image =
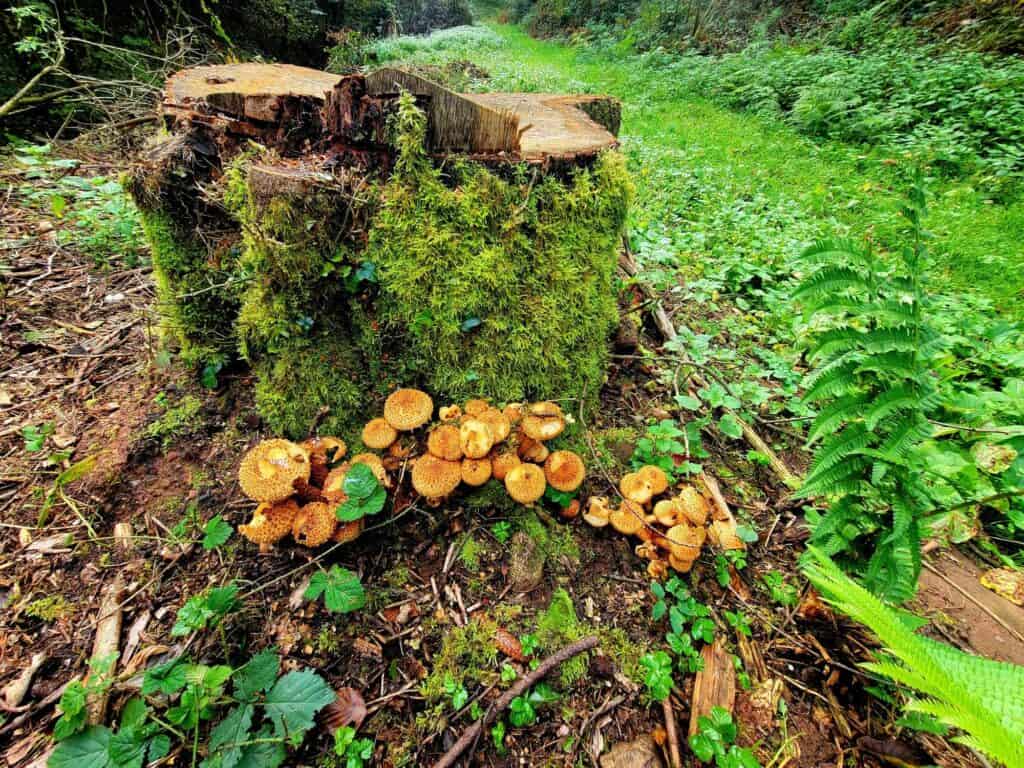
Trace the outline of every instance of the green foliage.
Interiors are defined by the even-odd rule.
[[[689,421],[681,430],[676,420],[664,419],[656,424],[649,426],[644,436],[638,440],[631,460],[634,470],[646,464],[660,467],[672,481],[701,471],[701,465],[691,460],[705,458],[709,455],[703,448],[700,435],[701,421]]]
[[[445,695],[450,699],[450,703],[453,710],[459,710],[467,704],[469,695],[465,685],[458,681],[453,677],[449,675],[445,677],[442,690]]]
[[[21,430],[24,443],[24,451],[32,453],[36,453],[43,450],[46,440],[54,433],[55,429],[54,425],[50,423],[44,423],[40,426],[30,425],[26,425]]]
[[[798,592],[796,587],[789,583],[781,572],[773,570],[763,574],[761,580],[764,586],[768,591],[771,598],[774,602],[786,607],[792,607],[796,605],[798,601]]]
[[[464,627],[444,628],[440,651],[435,655],[430,675],[423,681],[420,690],[429,704],[435,704],[448,696],[445,691],[449,679],[459,686],[466,686],[469,682],[490,676],[496,668],[497,651],[493,641],[498,625],[492,620],[475,616]]]
[[[901,613],[888,606],[843,573],[822,551],[811,548],[804,567],[805,573],[822,595],[839,610],[869,627],[882,642],[887,656],[876,662],[863,665],[867,670],[917,692],[922,698],[911,699],[906,706],[908,711],[933,716],[942,723],[963,733],[954,739],[1008,766],[1024,765],[1024,748],[1019,735],[1024,725],[1024,667],[982,658],[915,633]]]
[[[368,515],[375,515],[383,509],[387,497],[386,490],[377,479],[370,466],[362,463],[357,463],[347,470],[343,484],[343,490],[346,495],[346,501],[339,505],[336,510],[336,517],[343,522],[349,522],[359,520]]]
[[[498,521],[491,526],[491,533],[499,543],[504,544],[510,539],[513,531],[512,528],[512,523],[509,521]]]
[[[694,598],[680,577],[672,576],[663,585],[652,581],[650,589],[656,600],[652,610],[652,618],[655,622],[668,618],[669,629],[665,636],[666,643],[676,657],[678,669],[685,674],[696,672],[703,668],[703,662],[697,642],[709,643],[713,641],[715,628],[708,607]]]
[[[311,578],[304,595],[307,600],[316,600],[323,596],[325,607],[332,613],[349,613],[363,608],[366,603],[365,591],[357,574],[337,565],[332,565],[328,571],[318,570]]]
[[[372,759],[374,744],[372,740],[365,738],[356,739],[356,730],[350,726],[342,726],[335,731],[334,742],[334,754],[345,759],[345,768],[362,768]]]
[[[159,441],[164,450],[169,448],[175,440],[196,430],[201,424],[201,412],[203,404],[199,398],[192,395],[186,395],[175,406],[168,408],[160,417],[148,424],[143,432],[144,437]]]
[[[664,651],[647,652],[640,660],[641,667],[645,670],[643,679],[649,696],[656,701],[664,701],[670,695],[673,684],[672,674],[673,666],[672,658]]]
[[[203,537],[201,542],[204,549],[209,550],[216,549],[226,543],[232,534],[234,529],[226,522],[219,513],[210,518],[203,527]]]
[[[528,691],[525,695],[516,697],[512,701],[509,706],[509,721],[512,726],[519,728],[531,726],[537,722],[537,710],[546,705],[557,702],[560,698],[559,694],[552,689],[547,683],[541,682]]]
[[[713,762],[719,768],[761,768],[760,763],[749,749],[736,746],[737,728],[729,711],[716,705],[709,714],[698,718],[699,731],[689,738],[689,746],[700,762],[705,763]]]
[[[240,609],[242,605],[238,599],[238,587],[232,584],[222,587],[212,588],[201,594],[190,597],[178,611],[175,623],[171,630],[171,636],[179,637],[210,628],[218,627],[229,614]]]
[[[46,622],[51,622],[71,615],[74,611],[73,606],[61,595],[50,595],[29,603],[25,608],[25,614],[39,619]]]
[[[117,730],[95,725],[84,729],[86,695],[92,695],[93,676],[87,684],[75,683],[66,690],[61,702],[62,715],[53,735],[60,742],[47,763],[52,768],[137,768],[170,753],[173,739],[192,754],[192,764],[208,768],[230,768],[234,766],[255,766],[275,768],[286,760],[285,745],[298,746],[314,723],[314,715],[335,699],[335,693],[320,676],[309,670],[292,671],[278,678],[280,660],[273,649],[259,653],[239,668],[193,664],[182,658],[148,669],[143,680],[142,697],[159,693],[166,697],[157,716],[145,698],[133,698],[123,707]],[[214,721],[203,744],[204,759],[198,763],[200,730]],[[225,693],[229,681],[232,685],[232,694]]]
[[[86,729],[88,715],[87,702],[89,698],[100,696],[106,693],[113,683],[113,671],[117,658],[116,654],[107,658],[90,660],[90,673],[84,681],[76,680],[70,682],[62,694],[58,705],[61,713],[54,727],[54,740],[63,742]]]
[[[553,652],[582,638],[585,633],[585,628],[578,619],[571,597],[565,589],[559,588],[553,592],[549,606],[538,618],[536,636],[538,648]],[[589,654],[579,654],[563,663],[560,669],[560,682],[567,688],[585,677],[589,663]],[[537,649],[531,647],[529,655],[533,655]]]

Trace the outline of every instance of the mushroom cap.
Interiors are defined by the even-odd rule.
[[[386,449],[394,443],[398,436],[397,430],[389,424],[386,419],[378,417],[371,420],[364,427],[361,434],[362,441],[366,447],[375,450],[382,450]]]
[[[472,399],[465,402],[463,408],[464,413],[470,416],[478,416],[485,412],[490,407],[488,401],[484,399]]]
[[[443,424],[433,429],[429,434],[427,444],[428,451],[439,458],[449,461],[456,461],[461,459],[463,455],[459,428],[453,424]]]
[[[290,441],[282,439],[271,439],[260,442],[246,453],[240,464],[238,477],[243,492],[252,499],[265,502],[282,501],[293,494],[295,480],[309,481],[311,471],[309,454],[304,448]]]
[[[708,528],[708,534],[712,542],[723,549],[730,550],[737,550],[746,549],[745,543],[737,536],[735,523],[729,520],[714,520]]]
[[[695,560],[681,560],[670,553],[668,557],[668,564],[676,571],[682,573],[688,573],[692,568]]]
[[[561,518],[565,520],[570,520],[574,519],[579,515],[581,508],[581,504],[579,499],[573,498],[567,506],[561,508],[559,513]]]
[[[666,560],[658,559],[653,559],[648,562],[647,573],[650,578],[656,581],[661,581],[668,577],[668,564]]]
[[[506,475],[513,467],[519,465],[521,461],[515,451],[510,449],[500,450],[494,449],[490,455],[492,466],[492,476],[499,481],[504,481]]]
[[[612,511],[609,520],[612,526],[619,532],[626,535],[634,535],[644,528],[644,512],[641,505],[626,498],[618,508]]]
[[[522,431],[530,438],[542,442],[553,439],[558,436],[564,431],[565,425],[564,417],[560,415],[539,415],[532,413],[523,417],[521,424]]]
[[[344,492],[343,487],[346,474],[351,465],[348,461],[330,471],[324,481],[322,488],[322,494],[330,503],[339,504],[347,500],[347,496]]]
[[[652,494],[656,496],[666,491],[669,483],[668,478],[664,471],[659,467],[651,465],[645,465],[637,472],[641,477],[651,488]]]
[[[676,500],[682,513],[688,521],[697,526],[703,527],[707,520],[709,513],[708,503],[702,494],[693,485],[686,485],[679,493]]]
[[[550,453],[549,449],[541,442],[522,434],[518,444],[518,456],[524,461],[529,461],[539,463],[544,462],[548,457]]]
[[[313,502],[302,507],[294,519],[292,527],[292,535],[296,542],[312,548],[320,546],[330,540],[334,533],[337,526],[337,520],[332,506],[322,502]]]
[[[375,454],[369,453],[362,453],[353,456],[350,461],[351,464],[361,463],[370,467],[379,483],[389,489],[391,484],[381,458]]]
[[[332,462],[337,461],[343,458],[347,450],[346,443],[339,438],[331,436],[316,436],[303,441],[300,445],[307,450],[311,458],[320,457]]]
[[[706,532],[704,528],[693,526],[687,523],[683,523],[673,526],[665,534],[669,551],[677,560],[692,560],[698,557],[706,537]]]
[[[522,419],[524,411],[524,406],[520,403],[508,403],[502,411],[503,415],[509,420],[510,424],[515,425]]]
[[[462,409],[457,405],[446,406],[441,407],[438,412],[438,418],[444,422],[456,422],[463,416]]]
[[[461,465],[461,474],[462,482],[470,486],[478,487],[484,485],[492,477],[492,465],[490,459],[486,458],[478,459],[473,459],[467,458],[462,460]]]
[[[464,420],[460,428],[460,444],[465,457],[476,459],[485,457],[490,451],[494,444],[494,437],[489,426],[484,422],[474,418]]]
[[[415,429],[423,425],[430,419],[433,412],[433,401],[427,393],[417,389],[403,388],[395,391],[386,399],[384,407],[384,417],[391,426],[400,431],[407,431]]]
[[[682,512],[681,507],[677,499],[664,499],[657,502],[654,506],[653,513],[658,523],[666,527],[671,527],[682,521]]]
[[[621,478],[620,483],[619,490],[625,498],[640,504],[646,504],[651,500],[653,493],[651,486],[639,473],[628,473]]]
[[[611,512],[608,498],[601,496],[593,496],[589,499],[586,512],[584,513],[583,518],[587,523],[593,527],[604,527],[608,525]]]
[[[543,470],[537,465],[526,463],[522,463],[512,468],[506,475],[504,481],[506,489],[511,497],[520,504],[530,504],[535,502],[543,496],[547,484]]]
[[[476,417],[476,418],[489,426],[491,430],[495,444],[505,441],[509,436],[511,432],[511,422],[500,410],[490,407]]]
[[[528,410],[529,414],[542,417],[564,417],[562,409],[557,403],[550,401],[539,401],[533,403],[528,406]]]
[[[365,517],[354,521],[346,522],[339,524],[332,538],[335,543],[348,543],[358,538],[364,530],[365,524]]]
[[[415,490],[427,499],[441,499],[452,493],[458,486],[462,479],[461,462],[444,460],[428,453],[420,457],[415,461],[412,471],[412,483]]]
[[[566,450],[560,450],[551,453],[547,459],[544,466],[547,482],[557,490],[565,492],[575,491],[582,483],[585,478],[585,467],[583,461],[576,453]]]
[[[262,503],[258,505],[249,523],[237,526],[239,533],[252,542],[262,546],[277,543],[291,532],[293,522],[299,511],[299,505],[293,500],[289,499],[285,501],[274,503]]]

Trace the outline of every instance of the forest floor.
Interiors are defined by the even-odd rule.
[[[369,713],[361,732],[377,741],[375,765],[430,765],[472,721],[471,701],[488,701],[504,686],[503,665],[522,676],[529,666],[499,654],[493,634],[536,635],[543,656],[571,638],[596,632],[603,645],[584,668],[551,679],[561,696],[532,727],[509,728],[503,755],[486,736],[473,753],[474,765],[595,765],[602,751],[663,728],[665,714],[642,691],[639,657],[664,645],[665,622],[651,619],[650,579],[626,537],[536,512],[455,502],[439,509],[414,506],[351,544],[318,553],[283,545],[264,557],[238,536],[209,551],[201,545],[203,524],[217,514],[237,526],[252,512],[236,481],[238,460],[261,433],[246,370],[224,371],[215,388],[203,388],[159,349],[152,332],[157,321],[144,246],[113,179],[132,158],[79,143],[4,164],[2,343],[0,351],[0,605],[0,683],[6,684],[39,653],[45,657],[26,696],[0,720],[0,748],[10,766],[43,765],[61,687],[87,672],[101,600],[119,580],[124,626],[111,712],[138,690],[140,668],[187,651],[195,658],[239,665],[256,651],[274,644],[289,668],[313,667],[335,686],[360,690]],[[755,407],[769,441],[795,471],[807,463],[787,422],[798,411],[799,362],[784,296],[801,248],[824,234],[872,232],[884,248],[899,243],[900,172],[887,162],[841,147],[819,147],[781,128],[677,96],[624,63],[591,61],[582,51],[530,39],[514,27],[494,27],[490,33],[436,38],[400,55],[433,64],[468,59],[491,74],[473,88],[609,92],[624,99],[623,148],[630,158],[639,192],[630,232],[644,282],[656,288],[695,360],[720,368]],[[741,564],[704,554],[689,581],[693,594],[711,609],[717,640],[744,661],[736,710],[742,743],[754,745],[764,766],[880,766],[897,759],[914,764],[981,765],[972,754],[939,738],[895,727],[886,689],[855,668],[872,655],[870,637],[819,604],[797,573],[796,554],[805,536],[802,507],[742,441],[705,429],[706,469],[721,480],[729,504],[759,535]],[[930,226],[936,234],[933,282],[947,286],[952,308],[986,301],[1010,312],[1024,276],[1010,268],[1024,233],[1021,209],[989,205],[975,192],[940,182]],[[969,545],[933,552],[915,608],[930,618],[932,634],[994,657],[1024,663],[1024,611],[978,585],[980,550]],[[600,456],[583,456],[621,473],[646,424],[676,414],[671,371],[665,369],[656,328],[645,323],[638,353],[615,359],[596,422],[587,426]],[[189,596],[234,579],[245,604],[225,636],[171,637],[176,612]],[[311,573],[333,563],[359,571],[370,598],[366,610],[341,618],[302,598]],[[510,593],[508,578],[514,531],[526,531],[546,557],[540,585],[526,594]],[[685,735],[694,678],[680,675],[671,702]],[[330,742],[326,731],[306,743],[292,764],[314,764]],[[560,589],[572,599],[575,621],[548,611]],[[605,492],[604,477],[592,472],[586,492]],[[100,177],[91,189],[69,180]],[[93,222],[76,214],[100,207]],[[462,686],[470,700],[452,702]],[[169,759],[188,764],[179,748]]]

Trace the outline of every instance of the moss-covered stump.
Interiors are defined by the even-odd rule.
[[[250,131],[264,142],[258,147],[237,134],[240,116],[218,122],[216,105],[205,104],[194,123],[175,113],[175,135],[161,142],[131,183],[151,241],[162,316],[189,364],[219,365],[234,355],[249,363],[256,376],[256,405],[272,431],[301,438],[323,409],[328,409],[320,429],[349,434],[395,384],[423,386],[440,400],[484,396],[500,401],[553,398],[595,401],[605,375],[609,342],[618,318],[613,276],[632,189],[622,157],[613,151],[591,152],[575,162],[560,154],[556,167],[515,157],[439,156],[429,151],[423,96],[369,97],[359,81],[344,80],[319,104],[332,111],[324,125],[337,123],[339,114],[354,115],[360,130],[328,134],[297,151],[293,140],[271,140],[288,132],[266,120]],[[592,135],[604,130],[579,110]],[[391,115],[384,126],[373,127],[374,116]],[[266,108],[260,115],[269,116],[295,112]]]

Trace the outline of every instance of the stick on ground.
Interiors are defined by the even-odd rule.
[[[534,670],[521,678],[498,699],[479,720],[465,730],[453,746],[434,764],[434,768],[449,768],[476,739],[481,731],[489,725],[511,704],[512,700],[521,695],[533,685],[567,660],[598,645],[599,640],[598,636],[588,636],[563,648],[547,658]]]

